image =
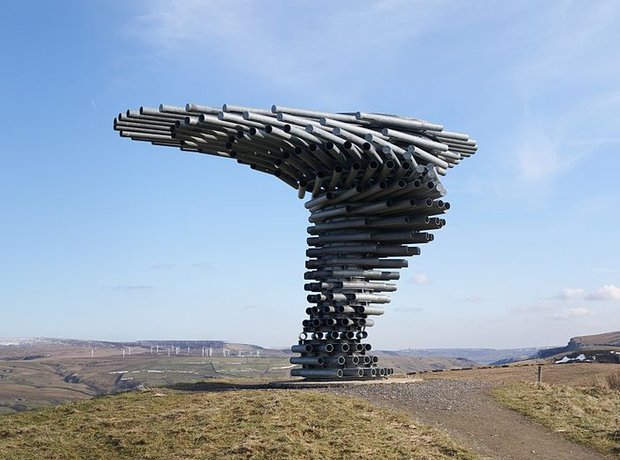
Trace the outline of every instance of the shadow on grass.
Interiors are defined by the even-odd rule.
[[[216,382],[200,381],[201,382],[189,383],[179,383],[165,386],[165,388],[176,390],[185,391],[208,392],[217,392],[241,390],[265,390],[275,388],[271,383],[239,383],[215,381]]]

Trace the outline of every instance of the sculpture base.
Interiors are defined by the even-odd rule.
[[[302,368],[291,369],[291,377],[302,377],[311,380],[371,380],[385,378],[393,374],[393,368],[385,368],[373,367],[370,363],[366,366],[336,367],[320,367],[321,365],[311,367],[306,365]],[[298,361],[293,358],[291,361]]]
[[[384,378],[368,379],[365,380],[361,379],[349,380],[345,379],[333,380],[305,380],[307,379],[278,381],[270,382],[269,386],[274,388],[291,389],[316,388],[358,385],[374,385],[378,384],[382,385],[389,384],[403,384],[416,383],[421,381],[424,379],[407,377],[397,377],[392,376]]]

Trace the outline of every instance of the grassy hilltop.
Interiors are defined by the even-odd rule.
[[[90,401],[74,402],[51,408],[3,416],[0,428],[0,458],[9,460],[48,459],[224,459],[229,458],[284,459],[367,458],[394,459],[470,459],[477,458],[436,431],[416,423],[406,416],[380,409],[362,400],[315,392],[286,390],[262,391],[185,392],[170,390],[151,390],[96,398]]]

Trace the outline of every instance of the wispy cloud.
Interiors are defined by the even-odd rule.
[[[410,283],[420,285],[424,284],[428,284],[430,281],[428,275],[424,273],[416,273],[418,274],[414,274],[410,279]]]
[[[464,301],[472,303],[476,303],[480,302],[484,300],[484,297],[478,294],[472,294],[474,295],[467,296],[463,298]]]
[[[162,270],[169,271],[174,269],[175,268],[175,264],[169,263],[161,263],[159,264],[154,264],[149,267],[149,269],[154,270]]]
[[[556,294],[553,298],[561,301],[568,302],[574,302],[583,298],[585,294],[585,290],[581,288],[564,288],[560,293]]]
[[[392,310],[392,311],[405,312],[419,312],[423,311],[423,308],[419,307],[397,307]]]
[[[556,84],[566,76],[565,71],[571,71],[571,76],[580,81],[604,77],[608,77],[620,67],[618,60],[607,62],[609,47],[599,46],[616,36],[617,18],[620,11],[618,3],[612,0],[588,4],[572,1],[552,3],[542,10],[539,19],[547,27],[531,31],[530,37],[538,45],[533,49],[528,49],[525,54],[526,58],[515,65],[515,78],[520,80],[523,86],[535,91]],[[585,63],[596,63],[594,66],[582,65]]]
[[[128,291],[145,290],[154,289],[155,287],[151,285],[128,284],[124,285],[104,286],[104,289],[109,289],[121,291]]]
[[[547,314],[547,318],[556,319],[567,319],[582,316],[588,316],[594,314],[593,310],[583,307],[574,307],[566,309],[561,309],[576,302],[593,301],[615,301],[620,300],[620,288],[614,285],[605,285],[593,292],[588,292],[582,288],[565,288],[560,292],[554,295],[540,300],[531,304],[521,305],[510,310],[514,313]],[[555,313],[549,313],[555,311]]]
[[[516,148],[516,156],[518,163],[518,169],[520,178],[526,181],[543,181],[569,168],[570,162],[566,162],[559,152],[560,145],[558,140],[551,138],[550,134],[542,131],[538,124],[536,127],[526,126],[525,132],[521,134],[521,138]]]
[[[580,301],[584,299],[591,301],[614,300],[620,300],[620,288],[612,284],[608,285],[605,285],[593,292],[586,293],[585,289],[579,288],[566,288],[552,298],[564,302],[573,302]]]
[[[617,136],[608,134],[617,132],[617,102],[620,91],[620,60],[611,57],[610,43],[617,42],[617,18],[620,13],[620,3],[613,1],[602,1],[588,4],[569,1],[550,3],[540,10],[538,18],[525,21],[514,21],[515,26],[507,34],[507,39],[522,50],[513,49],[513,64],[506,67],[508,79],[511,80],[522,106],[512,143],[514,151],[508,157],[515,158],[519,178],[525,185],[546,186],[556,177],[572,169],[587,156],[601,152],[601,147],[618,144]],[[526,8],[521,14],[531,14]],[[537,23],[545,27],[534,27]]]
[[[547,312],[554,309],[555,305],[549,301],[540,301],[532,304],[522,305],[511,309],[511,312],[518,313],[530,313]]]
[[[595,272],[605,274],[615,274],[620,273],[620,269],[616,268],[608,267],[594,267],[592,270]]]
[[[151,0],[143,4],[146,12],[126,25],[126,32],[149,46],[151,52],[169,59],[180,55],[197,57],[190,59],[196,72],[211,68],[222,58],[235,70],[273,88],[304,89],[327,101],[342,98],[341,93],[356,93],[356,80],[351,78],[351,72],[363,63],[365,73],[380,72],[379,67],[389,72],[402,61],[403,52],[410,50],[417,38],[446,27],[446,22],[459,20],[463,23],[469,15],[469,8],[456,2],[433,2],[397,0],[366,2],[362,6],[356,1],[330,2],[322,5],[313,3],[295,3],[295,9],[276,1],[257,2],[246,0],[235,1],[234,7],[222,7],[222,3],[212,0],[186,0],[182,2],[171,2],[163,0]],[[318,14],[318,10],[324,7],[329,8],[329,14]],[[376,64],[376,56],[380,56],[380,66]]]
[[[591,300],[599,301],[600,300],[620,300],[620,288],[614,285],[605,285],[595,292],[589,293],[586,297],[586,299]]]
[[[197,269],[205,270],[209,270],[213,269],[213,266],[207,263],[201,262],[197,262],[199,263],[195,263],[191,264],[191,267]]]
[[[514,313],[537,314],[546,314],[548,318],[555,319],[565,319],[593,315],[593,311],[584,307],[574,307],[566,309],[561,309],[567,306],[578,302],[593,301],[615,301],[620,300],[620,288],[614,285],[605,285],[593,292],[588,292],[582,288],[565,288],[560,292],[554,295],[530,304],[522,305],[509,310]]]
[[[567,309],[555,314],[550,316],[551,319],[563,320],[567,320],[575,318],[578,318],[595,315],[594,311],[586,308],[580,307],[576,307],[574,308]]]
[[[153,270],[170,271],[180,269],[189,269],[187,268],[195,269],[208,270],[214,268],[210,264],[203,262],[195,262],[197,263],[185,264],[165,263],[161,263],[150,265],[149,269]]]

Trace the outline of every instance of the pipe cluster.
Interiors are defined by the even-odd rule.
[[[438,216],[449,210],[449,203],[442,200],[446,190],[438,179],[462,160],[476,153],[477,143],[466,134],[444,131],[442,126],[421,119],[373,113],[329,113],[274,106],[270,110],[228,105],[217,108],[188,103],[185,108],[163,105],[156,109],[142,107],[137,111],[128,111],[114,119],[114,128],[124,137],[189,151],[231,158],[255,170],[274,175],[298,191],[299,199],[311,192],[312,198],[304,205],[311,212],[305,278],[312,281],[306,284],[309,305],[298,344],[291,349],[302,356],[291,358],[291,363],[303,366],[291,370],[291,375],[315,379],[350,379],[383,377],[392,373],[392,369],[377,367],[377,357],[368,354],[372,347],[363,341],[368,335],[366,328],[374,325],[373,317],[384,313],[382,305],[391,301],[385,293],[396,291],[396,285],[388,281],[400,278],[397,269],[407,267],[406,257],[420,254],[419,245],[433,240],[432,230],[440,229],[446,221]]]

